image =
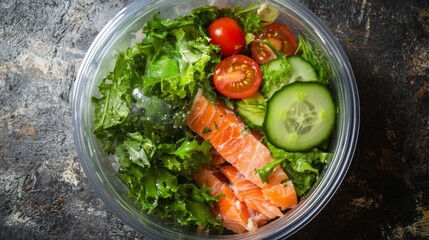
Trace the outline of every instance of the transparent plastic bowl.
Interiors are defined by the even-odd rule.
[[[331,89],[339,110],[337,121],[330,146],[330,150],[333,154],[333,161],[325,167],[318,182],[300,203],[282,217],[251,233],[210,236],[197,234],[195,229],[182,228],[171,222],[142,213],[128,196],[128,190],[115,175],[117,167],[113,159],[108,157],[102,150],[93,132],[93,108],[90,97],[98,95],[97,85],[106,74],[113,69],[118,52],[134,44],[144,23],[159,11],[163,17],[172,19],[180,15],[188,13],[193,9],[202,5],[214,5],[221,7],[240,5],[245,6],[263,1],[250,1],[246,0],[238,1],[228,0],[200,1],[182,0],[178,1],[162,0],[153,1],[136,1],[121,11],[102,29],[89,49],[78,73],[74,88],[72,100],[72,116],[75,145],[83,168],[90,184],[111,212],[136,231],[151,239],[163,239],[178,238],[183,239],[214,238],[237,239],[284,238],[291,235],[300,229],[318,214],[335,193],[346,174],[353,157],[358,135],[360,118],[358,93],[353,73],[348,60],[345,54],[333,35],[321,21],[305,7],[295,0],[267,1],[273,6],[279,9],[280,13],[278,21],[285,23],[295,33],[304,34],[313,40],[315,44],[326,56],[332,67]]]

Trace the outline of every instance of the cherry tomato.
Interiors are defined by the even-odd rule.
[[[258,62],[256,63],[262,64],[266,63],[276,58],[276,56],[269,46],[262,42],[264,41],[260,39],[255,39],[249,44],[250,48],[252,57]]]
[[[251,50],[252,56],[259,64],[263,64],[271,60],[276,58],[274,53],[267,45],[263,43],[263,40],[267,40],[278,50],[283,54],[287,56],[291,56],[295,53],[297,46],[295,39],[292,32],[284,25],[277,23],[272,23],[264,27],[264,32],[255,36],[255,40],[251,42],[250,46]]]
[[[239,52],[244,48],[246,44],[245,35],[243,31],[239,25],[234,19],[228,17],[224,17],[216,20],[208,26],[209,35],[211,39],[211,43],[214,45],[219,45],[221,50],[221,54],[224,56],[230,56]]]
[[[262,74],[259,66],[254,60],[249,57],[242,55],[234,55],[224,59],[216,66],[213,77],[214,86],[221,94],[227,97],[236,99],[241,98],[245,98],[250,96],[254,94],[258,89],[261,83],[262,79]]]

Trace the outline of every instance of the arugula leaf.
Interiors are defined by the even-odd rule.
[[[305,39],[300,35],[298,36],[299,42],[296,52],[296,56],[297,54],[307,61],[315,68],[318,73],[318,78],[320,82],[326,85],[330,84],[329,83],[329,75],[331,74],[332,70],[329,63],[324,57],[323,53],[314,49],[313,48],[312,46],[309,38]]]

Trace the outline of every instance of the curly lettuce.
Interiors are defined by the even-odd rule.
[[[268,182],[268,177],[274,170],[276,166],[280,165],[294,184],[298,196],[303,196],[310,190],[317,178],[322,168],[325,164],[329,163],[332,157],[332,154],[318,149],[314,149],[308,152],[288,152],[278,148],[268,142],[266,143],[273,156],[274,160],[260,169],[255,169],[255,171],[261,178],[264,182]]]
[[[114,69],[98,84],[99,96],[91,98],[94,108],[94,132],[105,152],[114,156],[119,164],[117,176],[129,189],[129,194],[144,212],[153,214],[159,217],[175,219],[179,225],[194,225],[202,229],[211,228],[222,230],[221,222],[210,212],[213,202],[218,200],[218,196],[211,196],[208,187],[197,187],[193,182],[190,175],[211,161],[210,151],[212,147],[209,142],[196,137],[186,129],[186,115],[198,88],[203,89],[206,96],[212,100],[216,97],[211,79],[215,67],[220,60],[219,47],[211,44],[207,31],[208,25],[219,17],[228,16],[235,18],[249,34],[260,25],[253,7],[248,9],[239,7],[231,9],[219,9],[213,6],[206,6],[195,9],[190,13],[172,20],[161,18],[159,13],[147,21],[143,29],[144,37],[142,41],[123,51],[119,52]]]

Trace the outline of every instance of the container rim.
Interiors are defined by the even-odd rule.
[[[273,224],[264,226],[264,232],[273,232],[269,237],[275,239],[289,237],[298,231],[314,218],[326,205],[338,189],[345,176],[351,164],[358,138],[360,124],[359,97],[356,83],[351,66],[344,51],[328,28],[307,8],[296,0],[283,1],[275,0],[272,3],[294,10],[299,10],[299,16],[307,21],[330,50],[332,59],[339,63],[338,67],[346,81],[340,87],[340,98],[344,98],[348,108],[343,108],[342,114],[348,116],[348,121],[339,128],[340,134],[346,136],[341,142],[341,149],[337,148],[334,154],[334,159],[327,169],[325,175],[303,204],[299,204],[294,211],[285,218],[278,220]],[[133,229],[147,237],[155,239],[161,238],[148,228],[152,227],[151,223],[142,223],[134,220],[130,214],[124,210],[124,206],[111,196],[103,186],[106,184],[94,170],[90,160],[93,156],[92,152],[87,151],[88,143],[85,139],[89,136],[82,130],[86,127],[79,116],[80,108],[84,103],[81,94],[83,90],[83,84],[92,68],[91,63],[102,47],[111,36],[112,31],[122,24],[124,20],[134,16],[143,7],[152,3],[147,0],[133,2],[121,10],[116,16],[111,19],[99,33],[91,45],[80,66],[73,89],[71,100],[73,136],[78,155],[84,171],[90,185],[112,213]],[[209,236],[214,238],[242,239],[246,237],[257,238],[267,237],[269,235],[246,233],[223,236]],[[286,224],[287,219],[287,230],[277,231]],[[207,238],[203,236],[192,236],[193,238]],[[182,237],[192,237],[184,234]],[[340,161],[333,161],[336,159],[343,159]],[[157,2],[169,2],[163,0]],[[167,232],[172,230],[165,228]]]

